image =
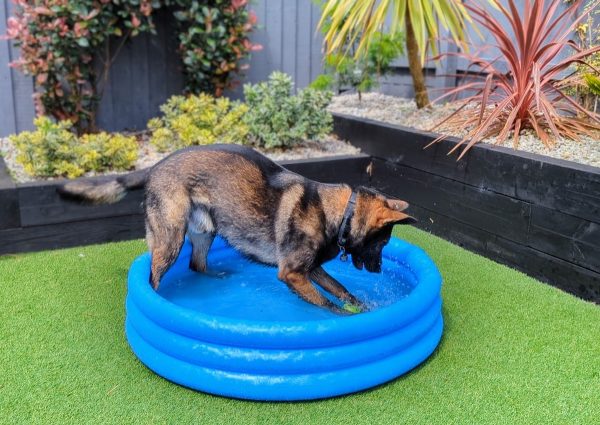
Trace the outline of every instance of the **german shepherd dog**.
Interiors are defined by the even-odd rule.
[[[207,254],[215,236],[220,235],[232,246],[254,261],[278,267],[278,278],[305,301],[340,313],[344,312],[325,297],[313,286],[312,281],[337,298],[362,310],[366,309],[365,305],[322,268],[322,264],[335,258],[342,251],[344,258],[350,253],[354,267],[372,272],[381,272],[382,249],[389,241],[394,224],[411,224],[415,220],[403,212],[408,206],[407,202],[387,198],[372,189],[359,187],[353,190],[347,185],[318,183],[287,170],[250,148],[234,145],[213,145],[189,148],[175,152],[152,167],[125,175],[105,183],[73,182],[66,184],[58,190],[63,196],[93,203],[113,203],[123,198],[128,190],[145,187],[145,214],[146,238],[151,254],[151,283],[156,290],[164,274],[177,258],[187,233],[193,247],[190,268],[201,273],[207,269]]]

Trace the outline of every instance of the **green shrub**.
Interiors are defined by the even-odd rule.
[[[138,145],[135,137],[126,136],[118,133],[111,134],[102,132],[95,134],[88,134],[81,137],[80,142],[85,151],[83,163],[87,169],[94,171],[123,170],[130,169],[138,158]]]
[[[399,32],[388,34],[377,32],[367,50],[367,54],[356,58],[342,54],[331,54],[326,56],[325,65],[326,74],[320,75],[311,83],[311,87],[319,90],[334,88],[339,92],[352,87],[357,93],[360,100],[362,93],[368,91],[377,86],[379,78],[392,72],[392,62],[403,53],[404,34]]]
[[[273,72],[267,81],[255,85],[247,84],[243,88],[249,112],[243,117],[249,128],[251,142],[259,146],[267,148],[280,147],[287,147],[306,139],[317,139],[329,133],[332,129],[332,116],[326,109],[332,97],[332,92],[308,88],[299,91],[297,95],[292,95],[293,85],[292,78],[282,72]]]
[[[75,135],[70,121],[61,121],[56,123],[47,117],[43,116],[35,119],[34,123],[36,127],[35,131],[26,131],[19,134],[10,136],[10,140],[18,150],[17,161],[22,164],[26,172],[36,177],[56,177],[63,176],[74,178],[90,171],[126,170],[132,168],[137,158],[138,146],[135,137],[127,137],[123,135],[102,133],[86,135],[79,138]]]
[[[152,132],[151,142],[160,152],[171,151],[193,145],[205,145],[217,142],[224,143],[243,143],[248,133],[248,127],[243,122],[242,117],[247,111],[247,106],[238,102],[233,102],[226,98],[215,98],[207,94],[184,96],[173,96],[160,108],[164,115],[160,118],[155,118],[149,121],[148,127]]]

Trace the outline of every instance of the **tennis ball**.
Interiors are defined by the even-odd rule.
[[[345,303],[342,308],[347,311],[355,314],[363,312],[361,311],[363,310],[359,307],[355,305],[349,303]]]

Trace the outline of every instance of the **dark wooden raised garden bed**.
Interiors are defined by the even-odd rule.
[[[414,215],[420,219],[418,226],[484,256],[513,267],[541,280],[588,300],[600,302],[600,169],[570,162],[483,144],[477,145],[460,161],[446,154],[459,140],[452,138],[427,149],[423,149],[436,135],[407,128],[349,116],[335,115],[335,134],[360,148],[365,153],[372,156],[372,185],[386,193],[408,200]]]
[[[482,144],[475,146],[461,162],[446,154],[458,141],[451,138],[428,149],[423,149],[436,135],[411,129],[348,116],[334,115],[336,134],[362,149],[364,155],[285,162],[287,168],[318,181],[371,185],[386,193],[410,201],[412,214],[420,219],[418,226],[484,256],[513,267],[541,280],[588,300],[600,303],[600,170],[593,167]],[[115,205],[93,206],[79,205],[61,199],[55,191],[61,181],[13,184],[0,157],[0,254],[32,251],[138,238],[144,234],[141,212],[142,191],[135,191]]]
[[[56,188],[65,181],[39,182],[15,185],[8,174],[4,163],[0,157],[0,254],[34,251],[139,238],[144,236],[144,225],[141,206],[143,190],[133,191],[121,201],[113,205],[82,205],[64,200],[57,194]],[[368,176],[366,172],[370,159],[367,155],[358,155],[283,162],[285,167],[309,178],[325,182],[345,182],[352,185],[368,184]],[[107,177],[95,177],[96,181]]]

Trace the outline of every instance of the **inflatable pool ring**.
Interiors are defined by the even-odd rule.
[[[209,272],[196,273],[188,269],[192,246],[186,242],[176,262],[163,278],[159,291],[155,292],[149,284],[150,254],[139,256],[130,267],[126,305],[126,336],[135,355],[154,372],[175,383],[209,393],[236,398],[260,400],[302,400],[324,398],[355,392],[390,381],[419,365],[435,350],[441,338],[443,325],[440,294],[442,279],[434,263],[423,250],[393,237],[383,252],[382,274],[356,270],[350,262],[332,261],[323,267],[370,307],[370,312],[346,316],[340,316],[302,301],[277,279],[277,270],[248,261],[220,239],[215,240],[208,257]]]

